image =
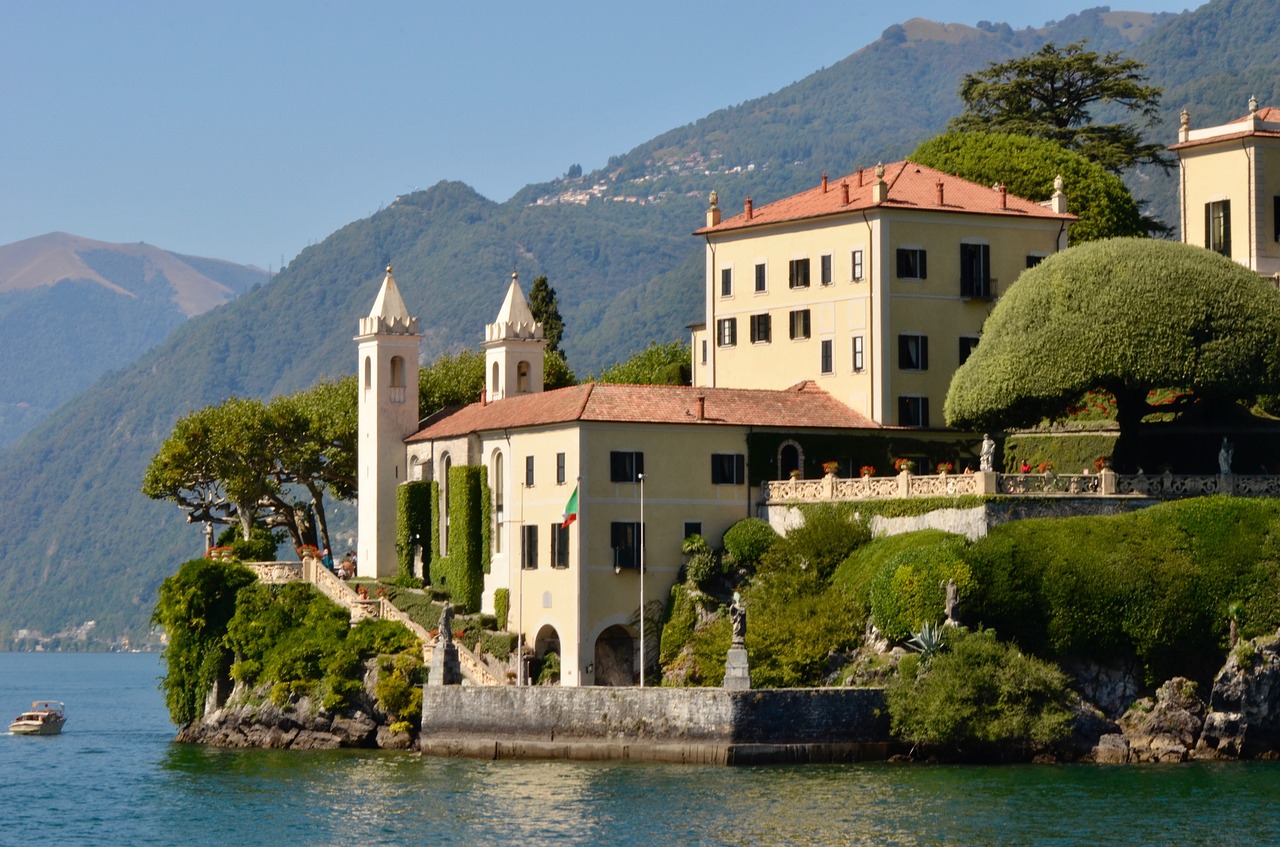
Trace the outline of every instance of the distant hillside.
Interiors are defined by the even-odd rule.
[[[247,289],[270,279],[267,272],[218,260],[183,256],[144,244],[110,244],[63,233],[53,233],[0,247],[0,338],[4,338],[5,368],[0,369],[0,445],[11,443],[62,404],[95,382],[104,372],[130,364],[187,319],[228,302]]]
[[[385,264],[392,263],[407,303],[423,321],[426,357],[479,342],[482,325],[495,315],[512,268],[526,281],[545,273],[559,294],[569,361],[579,373],[598,369],[653,340],[686,338],[685,324],[702,318],[702,245],[689,234],[702,223],[708,190],[716,189],[729,209],[750,194],[759,204],[818,182],[823,169],[834,175],[901,157],[938,130],[960,108],[956,93],[961,73],[1038,48],[1047,38],[1062,43],[1087,36],[1098,49],[1151,50],[1154,83],[1189,91],[1198,77],[1222,76],[1216,91],[1204,91],[1225,103],[1246,102],[1256,65],[1236,67],[1235,39],[1248,44],[1250,60],[1276,77],[1273,57],[1280,57],[1280,3],[1217,0],[1189,14],[1155,16],[1094,10],[1072,15],[1043,30],[1013,30],[999,23],[969,27],[910,20],[843,60],[771,95],[728,108],[648,141],[594,173],[530,185],[506,203],[493,203],[458,182],[403,196],[370,218],[353,222],[297,256],[271,283],[188,323],[131,367],[109,374],[0,457],[0,591],[0,635],[21,625],[50,631],[93,618],[105,634],[144,626],[160,579],[202,548],[198,529],[183,524],[177,509],[145,500],[137,491],[144,466],[179,414],[230,395],[261,396],[298,389],[323,376],[352,372],[356,319],[370,307]],[[1172,178],[1146,180],[1151,196],[1173,190]],[[823,34],[860,44],[867,35],[827,30]],[[1166,112],[1174,116],[1183,103],[1167,99]]]

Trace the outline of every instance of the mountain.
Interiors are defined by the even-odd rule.
[[[184,256],[143,244],[111,244],[64,233],[53,233],[0,247],[0,338],[4,338],[6,367],[0,371],[0,446],[13,442],[64,402],[90,386],[107,371],[130,364],[186,320],[228,302],[246,290],[269,280],[267,272],[218,260]]]
[[[353,222],[301,253],[268,284],[186,323],[134,365],[106,375],[73,402],[64,405],[0,458],[0,594],[0,637],[22,626],[50,631],[94,619],[105,635],[143,628],[160,580],[202,549],[199,529],[185,525],[175,507],[146,500],[137,492],[145,464],[180,414],[231,395],[260,396],[296,390],[321,377],[352,372],[356,359],[352,338],[388,263],[425,332],[424,357],[479,342],[482,325],[496,314],[513,266],[526,282],[545,273],[558,293],[567,331],[562,344],[579,374],[599,369],[650,341],[686,338],[685,324],[702,318],[702,244],[689,234],[702,223],[708,190],[717,189],[727,210],[749,195],[760,204],[817,183],[824,169],[835,175],[907,155],[919,141],[937,133],[961,106],[955,93],[962,73],[1036,49],[1048,39],[1061,44],[1086,36],[1098,49],[1123,49],[1150,58],[1154,83],[1189,95],[1206,76],[1220,81],[1201,98],[1234,115],[1253,81],[1280,77],[1280,4],[1250,0],[1215,0],[1193,12],[1164,16],[1089,9],[1037,30],[987,23],[967,27],[915,20],[891,27],[876,42],[780,91],[715,113],[646,142],[590,174],[529,185],[503,204],[486,199],[462,183],[446,182],[398,198],[373,216]],[[1159,174],[1141,177],[1147,198],[1174,191],[1173,178]],[[1166,99],[1166,114],[1174,122],[1183,102]]]

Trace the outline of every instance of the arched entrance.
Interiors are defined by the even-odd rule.
[[[531,663],[530,679],[533,684],[558,684],[560,677],[560,639],[558,633],[552,625],[544,625],[538,632],[534,641],[534,657]]]
[[[636,640],[628,629],[620,625],[614,625],[605,629],[597,639],[594,650],[595,684],[603,686],[629,686],[634,684],[636,672],[634,662],[636,651]]]

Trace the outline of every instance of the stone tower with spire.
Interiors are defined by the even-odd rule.
[[[417,431],[419,421],[418,386],[420,336],[418,318],[410,316],[388,265],[386,275],[369,315],[358,320],[358,430],[359,434],[357,490],[358,514],[357,569],[359,577],[394,577],[398,572],[396,551],[397,487],[407,479],[407,459],[404,439]]]
[[[486,399],[491,402],[522,394],[537,393],[543,391],[544,371],[544,340],[542,325],[535,321],[518,281],[518,275],[513,273],[503,304],[495,321],[487,325],[483,345],[486,358]]]

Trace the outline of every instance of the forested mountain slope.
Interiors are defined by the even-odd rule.
[[[584,375],[654,341],[684,338],[685,324],[702,318],[702,244],[689,234],[702,223],[708,190],[717,189],[727,210],[750,194],[758,205],[816,183],[824,169],[836,177],[861,165],[901,158],[958,112],[960,74],[1038,48],[1046,39],[1062,43],[1087,36],[1098,49],[1131,49],[1161,69],[1153,83],[1189,91],[1206,75],[1223,74],[1216,90],[1204,89],[1204,101],[1245,102],[1253,66],[1238,68],[1229,48],[1237,37],[1266,68],[1280,55],[1280,5],[1256,0],[1216,0],[1190,14],[1154,16],[1091,10],[1039,30],[907,22],[837,64],[768,96],[720,111],[647,142],[591,174],[530,185],[504,204],[485,199],[463,184],[447,182],[399,198],[369,218],[353,222],[298,256],[268,284],[180,327],[170,338],[129,368],[109,374],[0,457],[0,589],[8,602],[0,611],[0,637],[22,625],[49,631],[95,618],[106,635],[145,626],[159,580],[202,548],[199,529],[184,524],[176,507],[149,502],[137,491],[147,461],[180,414],[231,395],[260,396],[302,388],[318,378],[352,372],[356,319],[368,310],[387,262],[426,335],[424,356],[479,343],[484,322],[494,318],[513,268],[527,282],[545,273],[559,294],[569,363]],[[1143,184],[1153,196],[1173,190],[1173,179],[1159,176]],[[864,44],[868,33],[827,31],[824,36]],[[1165,98],[1174,125],[1183,102]]]
[[[105,371],[129,365],[187,319],[232,300],[240,293],[269,280],[268,272],[223,261],[178,255],[150,245],[106,243],[65,233],[53,233],[0,247],[0,333],[4,346],[4,368],[0,368],[0,446],[12,443],[60,405],[94,383]]]

